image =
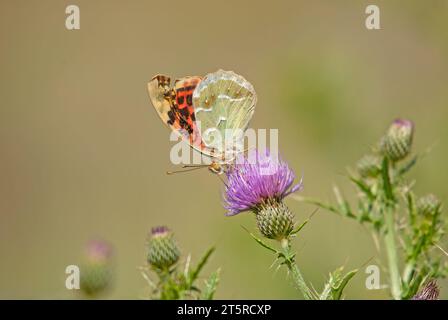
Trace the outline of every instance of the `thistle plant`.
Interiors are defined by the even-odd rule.
[[[448,273],[448,264],[444,261],[442,243],[442,237],[444,233],[445,221],[442,215],[442,205],[439,199],[431,194],[419,197],[412,190],[415,182],[406,178],[408,173],[422,156],[417,154],[411,157],[411,153],[414,131],[414,125],[410,120],[397,119],[391,125],[376,147],[373,147],[370,153],[362,157],[357,164],[357,173],[349,172],[349,178],[356,188],[357,203],[356,210],[343,196],[339,188],[334,186],[334,193],[336,200],[336,204],[329,204],[313,198],[298,197],[298,199],[319,206],[339,215],[356,220],[360,223],[369,226],[375,239],[383,239],[381,247],[385,249],[387,256],[387,270],[389,274],[391,296],[395,299],[410,299],[427,286],[428,280],[433,279],[429,286],[435,286],[435,280],[446,277]]]
[[[150,288],[149,298],[154,299],[168,300],[187,299],[200,299],[209,300],[213,299],[219,280],[219,269],[211,274],[208,279],[204,281],[204,285],[201,291],[196,283],[199,278],[200,273],[208,261],[214,250],[213,246],[207,250],[196,266],[190,267],[191,255],[188,256],[184,266],[180,269],[179,262],[181,257],[181,253],[175,240],[173,232],[166,227],[160,226],[152,229],[147,242],[147,265],[139,268],[143,277],[147,282]],[[156,280],[153,280],[155,274]]]
[[[429,280],[423,287],[423,289],[415,295],[412,299],[413,300],[438,300],[439,295],[440,291],[435,280]]]
[[[258,230],[263,237],[277,242],[277,247],[275,248],[249,231],[254,240],[264,248],[275,254],[280,266],[284,265],[291,274],[294,283],[305,299],[341,299],[343,289],[354,275],[356,270],[343,274],[341,268],[330,274],[330,278],[321,294],[312,289],[304,279],[296,261],[296,255],[292,247],[292,240],[299,233],[309,220],[305,220],[302,224],[296,225],[293,214],[286,205],[284,201],[287,196],[302,189],[303,185],[302,180],[294,184],[296,176],[285,161],[273,157],[268,150],[262,151],[253,150],[247,157],[242,157],[226,172],[227,178],[224,194],[224,205],[228,216],[233,216],[245,211],[249,211],[254,213]]]
[[[168,270],[175,264],[178,262],[180,256],[180,252],[174,239],[172,232],[166,227],[156,227],[152,229],[151,237],[149,241],[147,260],[148,264],[152,266],[156,270],[162,271]]]
[[[94,298],[108,290],[111,286],[113,278],[113,249],[110,244],[102,240],[92,240],[87,245],[83,264],[80,269],[80,289],[87,297]]]

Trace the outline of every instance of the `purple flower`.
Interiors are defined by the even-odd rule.
[[[427,283],[426,283],[422,290],[411,299],[413,300],[438,300],[439,294],[440,293],[439,289],[435,280],[431,280]]]
[[[402,119],[398,118],[393,121],[392,126],[394,126],[400,128],[405,128],[412,129],[414,126],[413,122],[409,120],[405,119]]]
[[[112,245],[105,241],[97,239],[96,239],[89,241],[89,242],[86,247],[86,256],[89,261],[94,262],[104,262],[111,258],[113,251]]]
[[[226,215],[232,216],[244,211],[250,210],[254,210],[267,203],[279,203],[288,195],[303,188],[302,181],[293,186],[294,181],[296,177],[293,171],[289,168],[288,164],[281,159],[270,154],[269,149],[262,152],[253,149],[247,156],[238,158],[235,165],[231,166],[227,173],[227,184],[225,188],[224,199],[224,206],[228,212]]]
[[[168,227],[164,226],[156,226],[151,229],[151,236],[154,237],[160,236],[164,236],[170,233],[170,231]]]

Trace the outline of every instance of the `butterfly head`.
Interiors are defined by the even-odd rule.
[[[213,173],[220,175],[224,173],[224,167],[220,164],[216,162],[212,162],[208,167],[209,171],[211,171]]]

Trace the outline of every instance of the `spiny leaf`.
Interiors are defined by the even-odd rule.
[[[278,252],[277,250],[271,247],[264,242],[252,233],[246,228],[243,225],[242,227],[243,229],[248,232],[251,237],[258,243],[263,247],[271,251],[272,252],[277,254]]]
[[[215,248],[216,247],[212,247],[208,249],[201,259],[196,267],[196,268],[193,269],[190,274],[189,281],[190,285],[192,285],[199,275],[200,272],[203,268],[207,262],[212,253],[214,252]]]
[[[398,175],[403,175],[412,169],[417,162],[418,158],[418,156],[414,156],[408,163],[398,170]]]
[[[291,231],[290,235],[294,235],[301,231],[305,226],[311,219],[316,213],[319,209],[320,208],[316,208],[309,217],[309,218],[305,220],[305,221],[292,231]]]
[[[332,286],[332,292],[333,300],[340,300],[342,295],[343,291],[348,283],[355,275],[358,271],[357,269],[350,271],[344,275],[344,277],[334,286]]]
[[[313,198],[300,196],[293,196],[293,198],[299,201],[307,203],[316,205],[317,206],[335,213],[343,215],[342,214],[336,207],[325,203],[319,200]]]
[[[408,207],[408,211],[411,225],[415,228],[415,219],[417,215],[415,201],[415,197],[413,193],[412,192],[408,192],[406,195],[406,198]]]
[[[343,291],[348,283],[358,271],[357,269],[350,271],[344,275],[342,275],[343,267],[340,267],[330,274],[328,282],[325,286],[323,291],[320,296],[320,300],[340,300],[342,295]]]
[[[306,224],[311,220],[308,219],[306,220],[296,228],[292,231],[291,231],[290,235],[292,235],[296,234],[301,231]]]
[[[348,201],[343,198],[339,189],[337,186],[333,186],[333,191],[336,198],[336,200],[339,206],[343,216],[350,216],[355,217],[355,215],[353,215],[349,204]]]
[[[352,176],[350,176],[349,179],[358,186],[358,187],[372,202],[375,198],[375,196],[368,185],[364,183],[361,179],[358,179]]]
[[[146,270],[143,268],[138,268],[140,271],[142,276],[146,281],[151,288],[155,290],[156,288],[157,290],[157,286],[156,285],[149,277]]]
[[[220,280],[219,276],[220,272],[220,268],[218,270],[212,273],[209,278],[205,282],[205,288],[201,296],[202,301],[203,300],[212,300],[215,293]]]

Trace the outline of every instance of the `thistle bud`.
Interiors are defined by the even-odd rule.
[[[439,199],[434,195],[430,194],[425,196],[418,199],[417,204],[417,211],[420,215],[425,216],[427,216],[435,214],[437,210],[441,207],[441,203]]]
[[[87,296],[95,296],[103,292],[110,287],[113,279],[113,265],[112,261],[113,251],[112,246],[106,242],[99,240],[93,240],[88,243],[86,248],[85,261],[80,270],[80,288]]]
[[[359,160],[357,164],[357,168],[359,173],[362,177],[375,177],[379,174],[381,169],[380,170],[381,165],[380,160],[378,157],[371,155],[366,155]]]
[[[431,280],[426,284],[425,285],[422,290],[413,297],[412,300],[438,300],[439,294],[439,289],[435,280]]]
[[[180,252],[174,239],[172,232],[166,227],[156,227],[152,229],[148,244],[148,249],[147,260],[150,265],[156,269],[161,270],[167,270],[172,266],[179,260]]]
[[[413,123],[411,121],[402,119],[396,119],[389,128],[388,131],[381,141],[381,146],[380,146],[382,153],[388,157],[391,160],[395,162],[403,159],[410,153],[412,144],[414,127]]]
[[[257,224],[259,230],[264,237],[271,239],[281,240],[288,237],[293,229],[294,222],[293,221],[293,215],[286,205],[282,202],[271,202],[259,206],[259,208],[255,211]]]

